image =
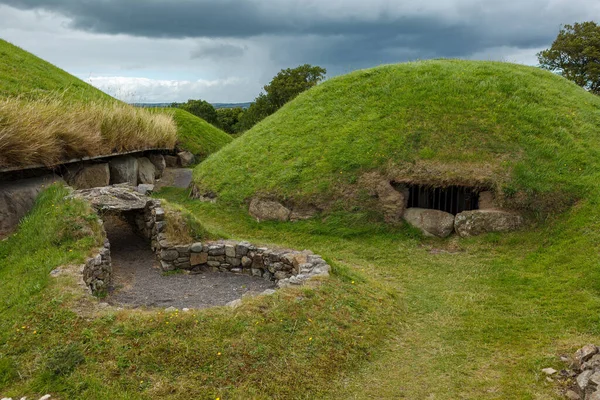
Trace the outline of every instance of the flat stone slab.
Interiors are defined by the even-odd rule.
[[[184,168],[166,168],[163,173],[161,179],[155,182],[155,189],[157,190],[166,187],[188,188],[192,181],[192,169]]]
[[[132,187],[124,185],[117,185],[104,187],[78,190],[73,193],[73,197],[84,199],[90,203],[96,210],[103,211],[127,211],[144,209],[151,199],[143,194],[139,193]]]

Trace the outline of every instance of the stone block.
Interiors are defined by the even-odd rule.
[[[229,257],[235,257],[236,255],[235,245],[230,244],[226,244],[225,247],[225,255]]]
[[[203,247],[202,243],[198,242],[196,242],[190,246],[190,251],[195,253],[199,253],[203,251]]]
[[[208,260],[208,254],[206,253],[191,253],[190,257],[190,261],[191,265],[195,266],[198,265],[206,264]]]

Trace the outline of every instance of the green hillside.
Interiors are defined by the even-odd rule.
[[[178,137],[177,141],[179,146],[202,158],[204,158],[220,149],[224,146],[232,141],[232,137],[226,133],[200,118],[184,110],[177,108],[163,108],[158,111],[172,116],[177,125],[178,133]]]
[[[35,99],[45,95],[57,95],[71,99],[89,101],[93,100],[112,101],[118,101],[76,77],[36,56],[0,39],[0,96],[11,97],[22,96],[28,98]]]
[[[341,197],[347,205],[358,199],[360,178],[365,172],[378,171],[389,178],[438,185],[457,183],[489,186],[514,207],[537,209],[561,206],[585,195],[585,188],[597,181],[600,161],[600,99],[561,77],[536,68],[506,63],[447,60],[434,60],[377,67],[334,78],[302,94],[201,165],[196,169],[194,179],[201,188],[217,192],[222,200],[239,204],[257,193],[291,201],[330,204]]]

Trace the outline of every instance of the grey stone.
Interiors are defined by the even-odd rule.
[[[208,259],[208,261],[217,261],[221,263],[224,263],[226,260],[226,256],[222,255],[218,256],[210,256],[209,254]]]
[[[277,202],[273,201],[255,198],[251,200],[249,208],[249,212],[251,216],[255,217],[258,221],[265,220],[269,220],[288,221],[290,216],[290,210],[285,207],[281,204]]]
[[[541,371],[547,375],[553,375],[558,371],[552,368],[545,368]]]
[[[147,195],[152,192],[154,191],[154,185],[152,184],[139,184],[136,189],[138,193],[145,195]]]
[[[190,262],[192,266],[200,265],[205,264],[208,262],[208,255],[209,254],[201,252],[203,253],[191,253],[190,258]]]
[[[30,211],[33,206],[38,194],[46,187],[50,185],[54,182],[63,182],[61,178],[53,175],[48,175],[42,177],[23,180],[12,182],[2,182],[0,185],[0,239],[14,231],[23,217]]]
[[[179,153],[178,154],[179,162],[181,166],[185,168],[193,165],[195,160],[194,156],[191,152],[187,151],[183,151]]]
[[[138,178],[138,168],[139,168],[137,159],[131,156],[123,156],[121,157],[112,158],[109,162],[110,176],[110,184],[128,183],[133,186],[137,186]]]
[[[240,268],[231,268],[230,272],[231,271],[233,273],[241,273],[242,271],[242,269]]]
[[[235,246],[235,250],[236,256],[242,257],[247,255],[251,246],[249,243],[245,242],[241,242]]]
[[[523,218],[517,214],[500,210],[473,210],[463,212],[458,214],[455,219],[455,231],[462,237],[475,236],[490,232],[505,232],[517,230],[523,225]]]
[[[584,392],[588,385],[589,381],[589,379],[593,373],[594,372],[590,370],[586,370],[579,374],[576,379],[577,384],[579,389],[583,392]]]
[[[251,270],[252,275],[255,276],[261,277],[263,273],[263,271],[261,269],[253,268]]]
[[[160,208],[155,208],[154,211],[155,220],[158,221],[163,221],[165,217],[165,214],[164,209]]]
[[[179,256],[179,252],[176,250],[173,249],[169,250],[161,250],[160,254],[160,258],[165,261],[172,261],[176,260]]]
[[[574,356],[575,360],[580,364],[589,360],[596,354],[598,353],[598,349],[595,345],[591,344],[588,344],[583,347],[576,352]]]
[[[572,390],[567,390],[566,394],[565,392],[565,397],[569,400],[581,400],[581,396],[577,393]]]
[[[272,289],[268,289],[264,290],[261,294],[262,295],[272,295],[276,293],[276,290]]]
[[[171,307],[166,308],[165,311],[165,312],[170,313],[176,312],[179,310],[176,308],[171,306]]]
[[[598,390],[595,391],[590,393],[586,395],[586,400],[600,400],[600,391]]]
[[[166,167],[166,162],[164,157],[160,154],[149,154],[148,158],[155,168],[155,173],[156,171],[155,177],[156,179],[161,178]]]
[[[226,257],[226,262],[232,265],[233,267],[237,267],[241,266],[241,260],[240,258],[232,257]]]
[[[226,244],[225,247],[225,255],[229,257],[235,257],[236,255],[235,246],[231,244]]]
[[[454,231],[455,217],[451,214],[443,211],[431,209],[413,208],[407,208],[403,217],[406,222],[422,231],[425,236],[434,236],[442,238],[448,237]]]
[[[108,186],[110,182],[110,171],[108,163],[101,163],[97,164],[77,165],[68,167],[67,172],[64,177],[68,184],[76,189],[84,189]]]
[[[176,250],[181,254],[189,254],[189,246],[187,245],[177,245],[179,246],[174,246],[175,250]]]
[[[241,260],[241,265],[245,268],[249,268],[251,265],[252,267],[252,259],[246,256],[243,256]]]
[[[276,271],[274,274],[274,278],[277,280],[285,279],[289,277],[287,273],[283,271]]]
[[[589,379],[589,383],[594,385],[595,386],[599,386],[600,384],[600,371],[597,371],[592,374]]]
[[[179,158],[175,156],[168,155],[164,156],[164,157],[167,169],[168,168],[175,168],[179,167]]]
[[[138,164],[138,182],[144,184],[154,184],[156,176],[156,168],[152,162],[148,158],[144,157],[137,158]]]
[[[236,299],[226,304],[226,306],[230,307],[234,309],[242,305],[242,299]]]
[[[160,222],[156,222],[155,225],[157,232],[160,233],[164,232],[164,231],[166,227],[166,222],[164,221],[158,221]]]
[[[203,251],[203,247],[202,243],[198,242],[194,243],[190,246],[190,251],[195,253],[199,253]]]
[[[221,263],[217,261],[208,261],[207,264],[208,266],[213,267],[220,267],[221,265]]]
[[[210,245],[208,249],[208,254],[212,256],[216,256],[225,255],[225,246],[222,244],[217,244],[215,245]]]

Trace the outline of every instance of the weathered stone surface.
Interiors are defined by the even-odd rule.
[[[600,390],[596,390],[596,391],[590,393],[586,396],[586,400],[600,400]]]
[[[138,170],[139,166],[136,158],[131,156],[123,156],[121,157],[112,158],[109,162],[110,175],[110,184],[128,183],[133,186],[137,186],[138,178]]]
[[[463,212],[458,214],[455,219],[455,231],[462,237],[475,236],[490,232],[504,232],[516,230],[522,226],[523,220],[520,215],[500,210],[473,210]]]
[[[156,168],[152,162],[148,158],[144,157],[137,158],[138,164],[138,182],[144,184],[153,184],[155,180],[156,172]]]
[[[141,194],[129,187],[123,186],[111,186],[107,187],[97,188],[79,190],[74,192],[72,196],[82,198],[90,203],[95,209],[104,211],[111,210],[122,211],[139,210],[144,209],[151,199],[146,196]]]
[[[541,371],[547,375],[552,375],[556,374],[557,371],[555,369],[551,368],[545,368]]]
[[[229,257],[234,257],[236,256],[235,245],[231,244],[226,244],[225,247],[225,255]]]
[[[250,243],[244,242],[240,242],[242,243],[238,243],[235,247],[235,255],[240,257],[245,256],[249,253],[248,252],[252,246],[251,247]]]
[[[218,256],[225,255],[225,246],[222,244],[217,244],[215,245],[210,245],[208,248],[208,252],[209,256]]]
[[[448,236],[454,231],[454,215],[439,210],[416,208],[407,208],[404,214],[404,219],[411,225],[419,229],[427,236],[434,236],[444,238]]]
[[[62,181],[62,179],[53,175],[17,181],[9,183],[3,182],[0,186],[0,238],[9,234],[17,227],[20,220],[30,211],[34,204],[36,197],[43,188],[57,181]]]
[[[190,262],[192,266],[200,265],[205,264],[208,262],[208,254],[206,253],[191,253],[190,256]]]
[[[148,158],[155,168],[155,178],[157,179],[161,178],[166,167],[166,162],[164,156],[160,154],[149,154]]]
[[[198,253],[202,252],[203,248],[203,244],[199,242],[195,242],[197,243],[193,243],[190,247],[190,251],[193,252]]]
[[[76,189],[83,189],[108,186],[110,182],[110,171],[108,163],[101,163],[95,164],[80,165],[69,167],[64,177],[68,184]]]
[[[179,158],[175,156],[168,155],[164,156],[164,157],[167,169],[168,168],[175,168],[179,167]]]
[[[581,400],[581,396],[577,393],[572,390],[567,390],[566,394],[565,392],[565,397],[569,400]]]
[[[165,261],[172,261],[176,260],[179,256],[179,254],[177,250],[171,249],[173,250],[161,250],[160,254],[160,258]]]
[[[259,221],[264,220],[269,220],[288,221],[290,217],[290,210],[285,207],[281,204],[275,201],[265,200],[254,198],[251,202],[249,208],[249,213]]]
[[[192,166],[194,164],[195,158],[193,154],[191,152],[187,151],[183,151],[179,153],[178,154],[179,162],[181,166],[185,168],[188,167]]]
[[[576,381],[578,387],[581,392],[584,392],[589,383],[589,379],[593,373],[594,372],[590,370],[586,370],[581,373],[577,376]]]
[[[148,195],[150,193],[154,191],[154,185],[152,184],[139,184],[136,189],[137,192],[144,195]]]
[[[243,256],[241,260],[241,265],[245,268],[249,268],[251,265],[252,267],[252,259],[246,256]]]
[[[380,205],[383,209],[385,221],[389,223],[399,223],[405,211],[405,202],[404,195],[393,188],[389,181],[384,179],[378,182],[375,189]]]
[[[599,350],[595,345],[591,344],[587,344],[576,352],[574,356],[575,360],[580,363],[586,362],[587,361],[592,358],[595,354],[597,354]]]

